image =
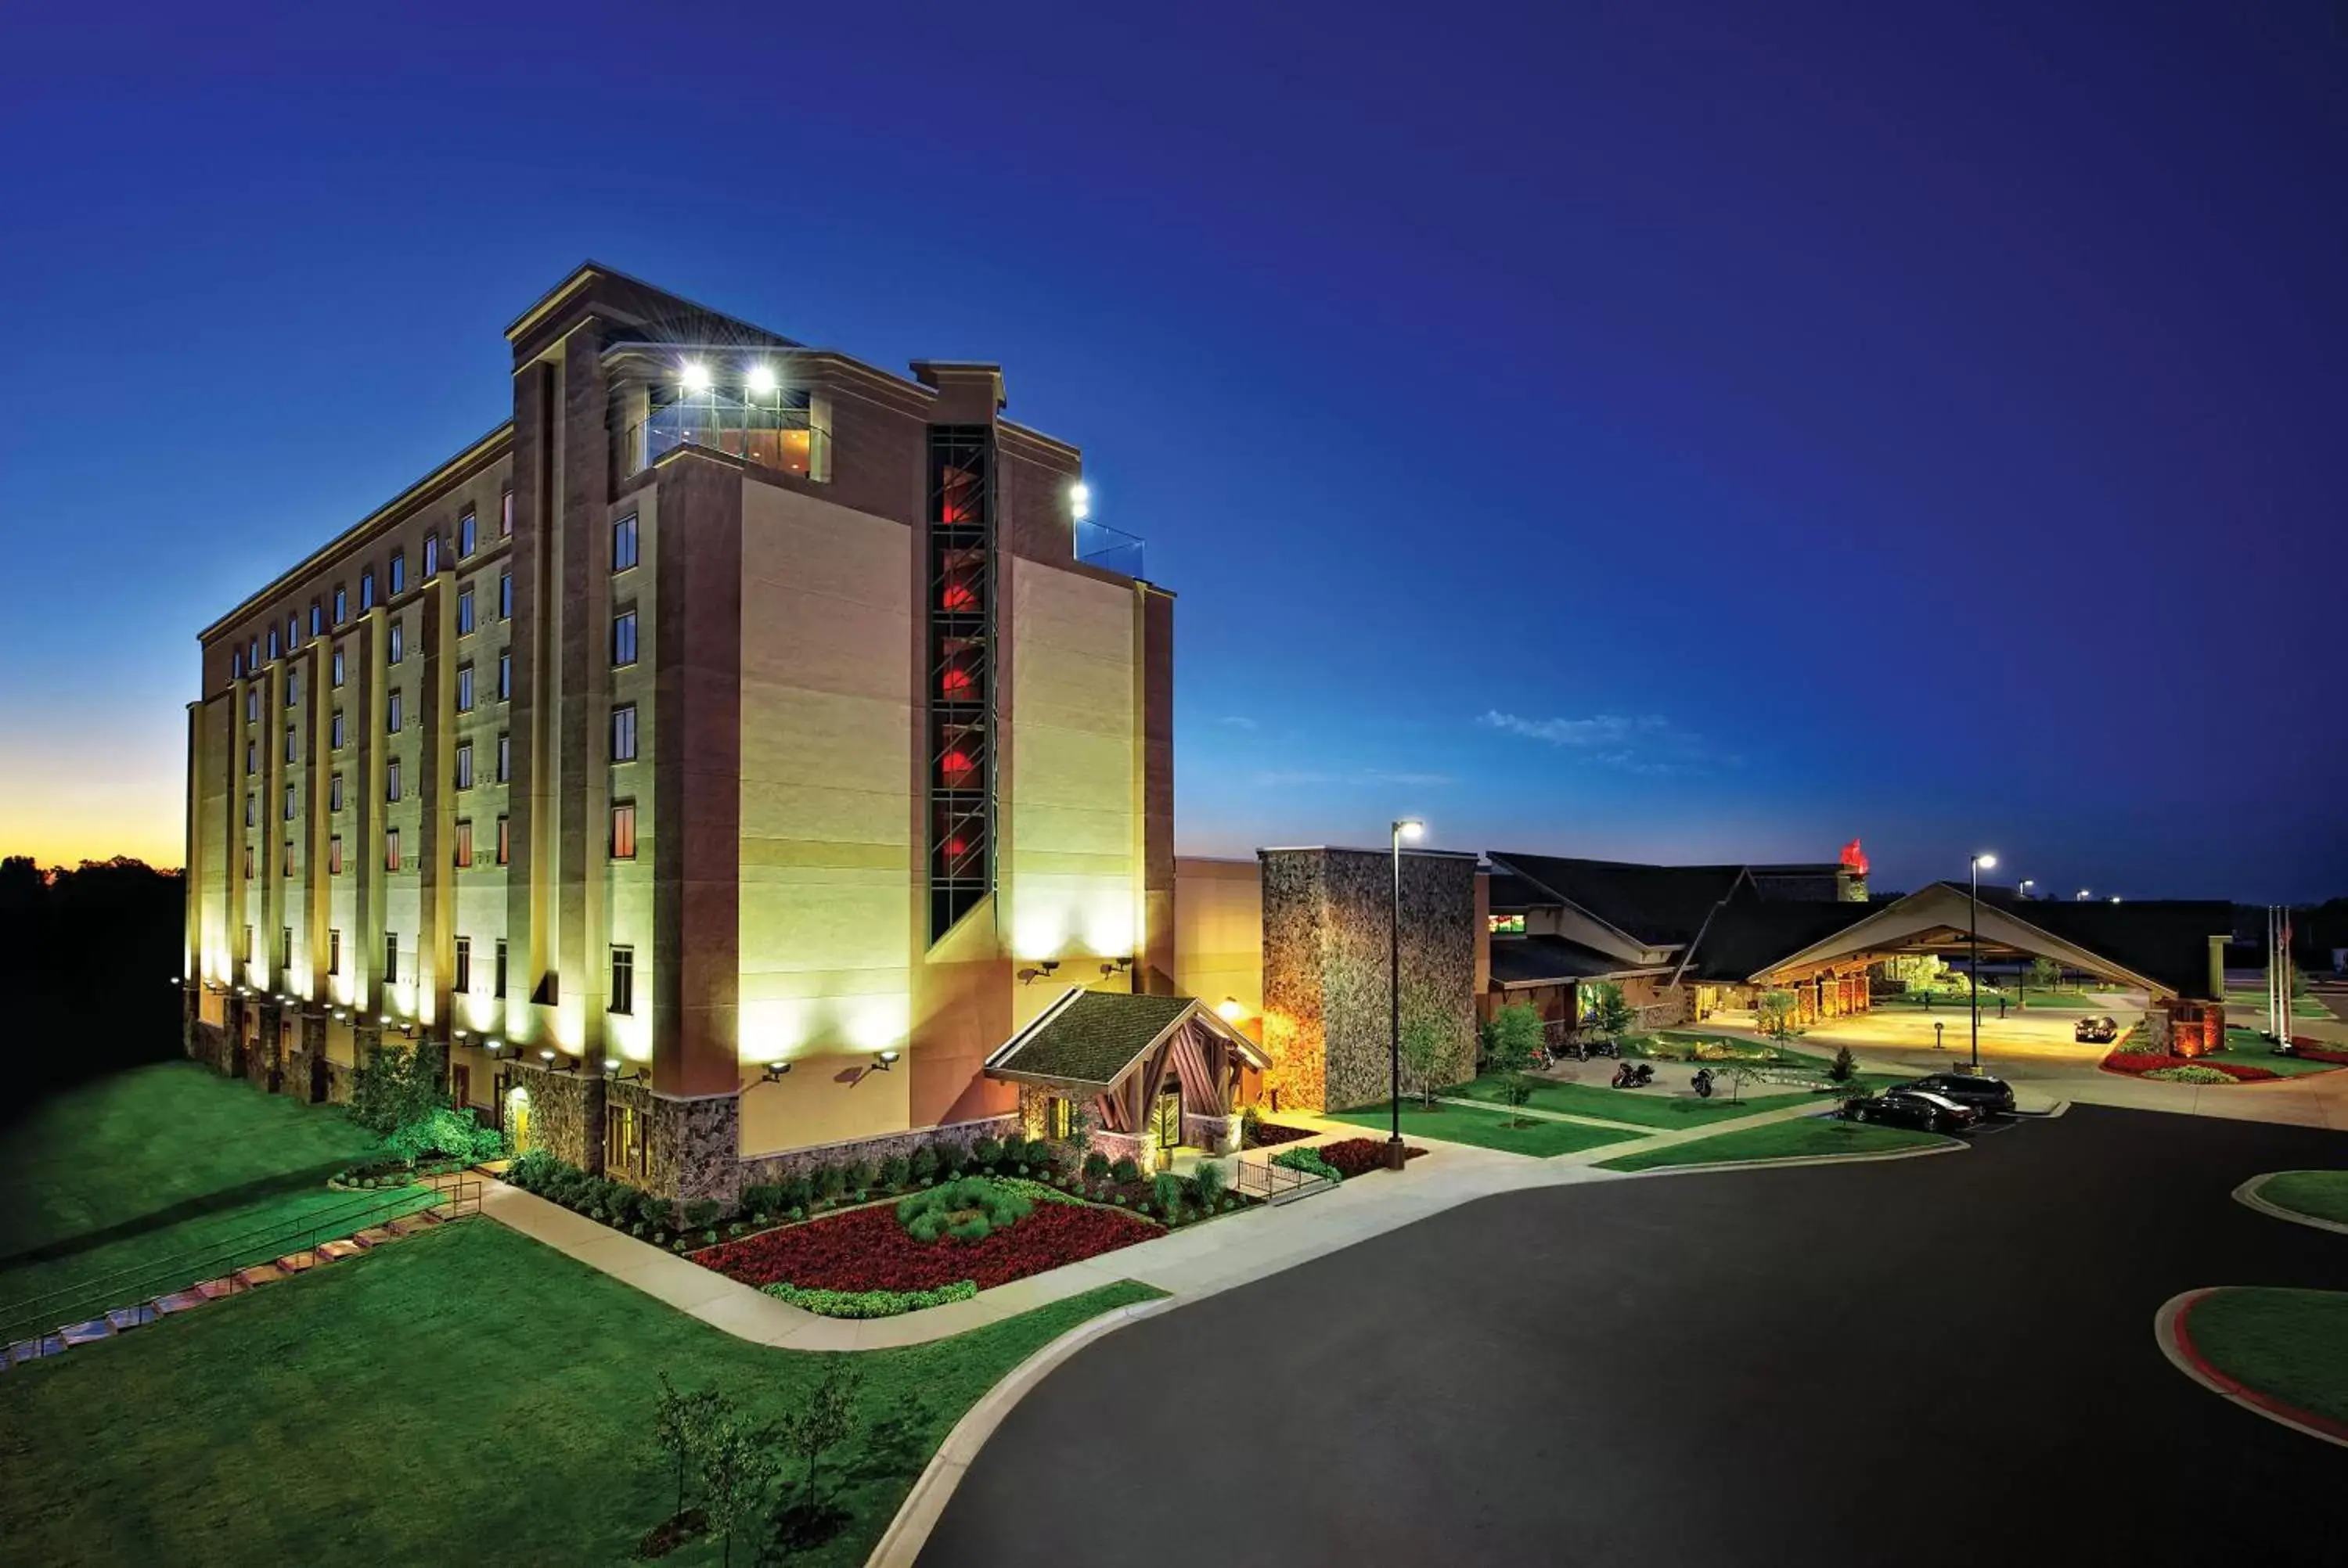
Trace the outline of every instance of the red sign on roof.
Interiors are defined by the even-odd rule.
[[[1861,847],[1859,839],[1856,837],[1841,848],[1839,858],[1839,863],[1844,869],[1859,876],[1866,876],[1869,868],[1869,862]]]

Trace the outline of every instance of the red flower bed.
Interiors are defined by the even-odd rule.
[[[2105,1071],[2131,1075],[2139,1075],[2157,1070],[2195,1066],[2212,1068],[2240,1081],[2255,1081],[2271,1080],[2281,1076],[2271,1070],[2249,1064],[2216,1061],[2208,1059],[2137,1052],[2116,1051],[2107,1055],[2100,1064]]]
[[[2348,1065],[2348,1050],[2321,1046],[2311,1040],[2294,1038],[2293,1054],[2302,1059],[2337,1064]]]
[[[1251,1132],[1250,1147],[1272,1147],[1308,1138],[1313,1135],[1309,1130],[1292,1127],[1267,1122],[1258,1122]]]
[[[849,1291],[932,1289],[969,1279],[985,1289],[1165,1234],[1159,1225],[1117,1210],[1040,1201],[1027,1216],[974,1244],[949,1239],[921,1242],[907,1234],[895,1217],[894,1204],[880,1204],[702,1250],[693,1255],[695,1261],[752,1286],[784,1282],[805,1288]]]
[[[1383,1141],[1365,1137],[1343,1140],[1322,1145],[1316,1152],[1347,1179],[1385,1168],[1387,1144]],[[1406,1146],[1406,1160],[1424,1155],[1427,1152],[1422,1147]]]

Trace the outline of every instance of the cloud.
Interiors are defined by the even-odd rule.
[[[1736,766],[1742,758],[1714,753],[1702,736],[1679,729],[1663,715],[1596,714],[1586,717],[1529,718],[1489,709],[1477,721],[1479,725],[1575,752],[1591,764],[1651,777],[1682,776],[1704,773],[1715,766]]]
[[[1258,722],[1252,718],[1241,715],[1224,715],[1215,722],[1221,725],[1235,729],[1252,732],[1260,728]]]

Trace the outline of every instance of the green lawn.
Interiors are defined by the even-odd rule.
[[[1730,1162],[1874,1153],[1953,1142],[1936,1134],[1899,1128],[1823,1118],[1800,1118],[1722,1133],[1663,1149],[1599,1162],[1600,1168],[1624,1172]]]
[[[2348,1292],[2254,1286],[2223,1288],[2196,1303],[2186,1324],[2194,1346],[2211,1365],[2240,1382],[2311,1413],[2348,1422]]]
[[[2248,1009],[2253,1016],[2264,1019],[2268,1003],[2266,992],[2228,991],[2225,1005],[2231,1010],[2238,1012]],[[2292,999],[2291,1016],[2300,1019],[2330,1020],[2335,1017],[2327,1007],[2314,998],[2302,996]]]
[[[78,1088],[36,1107],[0,1141],[0,1329],[21,1327],[10,1308],[33,1297],[68,1293],[36,1308],[40,1329],[195,1281],[169,1276],[185,1255],[188,1270],[199,1270],[218,1250],[248,1237],[255,1241],[221,1267],[262,1261],[287,1249],[265,1245],[286,1228],[398,1197],[398,1193],[333,1194],[323,1184],[334,1171],[369,1152],[378,1141],[336,1109],[308,1106],[214,1074],[193,1062],[175,1062],[138,1069]],[[428,1194],[412,1188],[407,1206],[428,1201]]]
[[[1533,1108],[1661,1129],[1708,1124],[1803,1102],[1831,1103],[1833,1096],[1761,1084],[1748,1088],[1740,1101],[1732,1103],[1723,1082],[1709,1100],[1696,1098],[1685,1086],[1693,1068],[1668,1065],[1657,1072],[1657,1083],[1644,1090],[1624,1091],[1592,1083],[1541,1082],[1526,1103]],[[1501,1104],[1504,1084],[1498,1076],[1488,1076],[1447,1091],[1451,1095]],[[1860,1075],[1860,1085],[1870,1088],[1894,1080],[1879,1075]]]
[[[2323,1171],[2303,1170],[2277,1173],[2259,1187],[2257,1195],[2268,1203],[2308,1216],[2348,1225],[2348,1171]]]
[[[1544,1158],[1642,1136],[1638,1132],[1528,1118],[1524,1125],[1509,1126],[1511,1117],[1504,1107],[1488,1112],[1463,1107],[1440,1105],[1431,1110],[1406,1100],[1401,1114],[1405,1137],[1421,1136]],[[1384,1132],[1391,1125],[1388,1107],[1380,1106],[1334,1114],[1332,1119]]]
[[[13,1561],[46,1563],[340,1562],[390,1563],[620,1562],[675,1506],[675,1477],[652,1432],[660,1371],[683,1389],[724,1387],[755,1423],[789,1411],[830,1357],[770,1348],[736,1338],[486,1219],[464,1222],[62,1358],[0,1375],[0,1528]],[[855,1356],[866,1374],[863,1433],[828,1464],[845,1526],[798,1562],[860,1564],[952,1422],[1014,1366],[1065,1330],[1104,1311],[1161,1293],[1124,1281],[945,1341]],[[910,1393],[922,1399],[908,1440],[891,1449],[870,1430]],[[700,1541],[664,1561],[716,1563],[716,1543]],[[734,1562],[757,1560],[738,1540]]]
[[[2277,1054],[2256,1030],[2229,1027],[2226,1046],[2219,1051],[2208,1053],[2199,1060],[2206,1061],[2222,1061],[2260,1067],[2282,1076],[2299,1076],[2339,1070],[2340,1064]]]

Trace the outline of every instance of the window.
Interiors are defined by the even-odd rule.
[[[508,941],[502,938],[495,940],[493,955],[493,970],[494,994],[501,996],[506,992],[508,982]]]
[[[510,619],[512,612],[512,589],[510,571],[501,571],[499,578],[498,611],[499,618],[502,620]]]
[[[285,644],[288,653],[298,650],[300,644],[300,624],[298,616],[289,613],[285,627]]]
[[[328,935],[328,973],[338,975],[341,971],[342,944],[342,931],[338,928],[330,928]]]
[[[280,646],[279,632],[273,626],[268,632],[268,656],[273,662],[280,655]]]
[[[338,772],[330,775],[329,789],[329,808],[331,813],[340,813],[344,808],[344,775]]]
[[[290,968],[292,963],[293,939],[293,932],[290,927],[281,927],[278,965],[282,968]]]
[[[617,763],[635,760],[637,753],[636,711],[634,704],[623,704],[613,708],[611,717],[611,761]]]
[[[633,665],[637,661],[637,612],[633,608],[617,612],[613,620],[611,651],[612,664],[616,667]]]
[[[514,512],[514,492],[508,488],[501,494],[499,532],[500,538],[510,538],[513,530]]]
[[[457,676],[456,708],[460,712],[471,712],[475,706],[475,685],[473,667],[469,663],[459,666]]]
[[[299,692],[299,670],[289,669],[285,684],[284,707],[293,708],[298,705]]]
[[[288,839],[283,841],[281,861],[281,876],[291,877],[294,873],[294,841]]]
[[[403,715],[402,693],[395,689],[388,693],[386,702],[386,733],[396,733],[402,730]]]
[[[249,924],[243,927],[243,952],[247,961],[256,963],[260,960],[254,927]]]
[[[460,743],[456,748],[454,755],[454,784],[457,790],[471,789],[473,783],[473,751],[471,742]]]
[[[289,764],[297,759],[297,728],[293,725],[287,725],[285,731],[284,758]]]
[[[330,726],[330,735],[331,746],[335,749],[341,749],[346,743],[344,713],[338,709],[332,713]]]
[[[388,564],[388,592],[395,597],[405,590],[405,565],[403,553],[395,550]]]
[[[469,868],[473,864],[472,825],[469,820],[460,819],[455,822],[452,856],[453,864],[459,868]]]
[[[497,741],[496,767],[495,777],[497,783],[507,783],[510,779],[510,734],[500,733]]]
[[[474,589],[469,584],[459,589],[458,597],[458,630],[459,635],[469,634],[475,628],[475,603]]]
[[[344,870],[343,840],[339,835],[330,835],[328,848],[329,876],[341,876]]]
[[[510,863],[510,821],[508,815],[501,814],[496,818],[496,834],[495,860],[498,865],[504,866]]]
[[[257,821],[257,797],[253,793],[248,792],[245,796],[244,808],[244,825],[249,827],[255,825]]]
[[[254,774],[257,769],[257,748],[255,743],[248,739],[245,745],[244,763],[244,773],[249,775]]]
[[[384,972],[383,979],[386,984],[396,983],[398,976],[398,939],[396,932],[386,932]]]
[[[615,859],[634,859],[636,852],[636,810],[633,802],[619,802],[611,807],[610,856]]]
[[[633,1010],[633,956],[632,947],[615,946],[611,948],[611,979],[609,1011],[618,1014],[630,1014]]]
[[[399,828],[387,828],[385,836],[385,866],[387,871],[398,871],[401,867],[402,861]]]
[[[347,589],[339,585],[333,590],[333,621],[337,628],[344,623],[347,617]]]
[[[252,845],[248,842],[242,847],[242,877],[246,880],[252,880],[254,873],[254,852]]]
[[[322,632],[324,626],[322,608],[318,601],[314,601],[310,607],[309,632],[314,639]]]
[[[338,689],[344,685],[346,678],[345,648],[338,644],[332,651],[330,662],[330,678],[332,686]]]
[[[438,541],[437,532],[427,532],[423,542],[420,568],[420,576],[427,580],[437,575],[438,568]]]
[[[1526,916],[1520,912],[1505,914],[1499,913],[1488,914],[1488,932],[1493,936],[1522,936],[1526,934]]]
[[[502,702],[510,700],[511,687],[510,674],[511,667],[511,658],[510,651],[501,650],[499,654],[496,695],[498,700]]]
[[[232,680],[242,680],[244,671],[242,649],[234,649],[232,655]]]
[[[638,518],[633,513],[614,522],[613,538],[613,570],[615,574],[633,568],[638,564]]]
[[[296,814],[296,790],[294,785],[289,783],[283,789],[283,820],[292,821]]]
[[[475,514],[469,510],[461,514],[458,523],[456,547],[458,559],[461,559],[469,558],[475,551],[477,540],[477,526]]]
[[[1047,1118],[1046,1137],[1056,1140],[1066,1140],[1072,1135],[1072,1114],[1071,1102],[1066,1098],[1055,1096],[1049,1099],[1046,1109]]]
[[[400,763],[397,759],[392,759],[387,763],[386,770],[386,800],[391,802],[396,802],[402,798]]]
[[[471,991],[470,945],[469,938],[460,936],[454,940],[454,968],[452,988],[456,992],[464,993]]]
[[[372,568],[363,571],[360,582],[359,610],[363,612],[371,610],[375,602],[375,575]]]
[[[246,720],[249,723],[257,720],[260,709],[260,687],[257,685],[248,686],[246,692]]]
[[[386,663],[396,665],[404,660],[404,628],[401,622],[394,620],[388,627],[386,647]]]

